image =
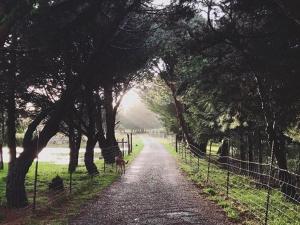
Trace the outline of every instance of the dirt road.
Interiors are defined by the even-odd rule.
[[[86,206],[78,217],[71,219],[70,224],[90,225],[94,224],[109,225],[163,225],[176,224],[180,225],[191,224],[214,225],[225,225],[230,224],[221,209],[209,201],[199,195],[199,190],[190,182],[186,178],[180,171],[176,162],[173,158],[156,139],[146,137],[144,141],[145,146],[141,153],[130,166],[127,170],[125,175],[102,193],[100,197],[94,202]]]

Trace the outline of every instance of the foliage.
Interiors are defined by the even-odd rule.
[[[171,96],[168,90],[161,80],[158,78],[154,78],[152,82],[147,85],[146,84],[140,92],[140,96],[141,96],[143,100],[149,108],[149,109],[158,115],[165,129],[170,132],[178,133],[179,129],[176,117],[176,112],[174,104]]]
[[[233,174],[230,174],[230,181],[231,183],[229,191],[229,198],[226,198],[226,180],[227,172],[211,163],[211,172],[210,181],[207,183],[207,172],[208,162],[204,159],[200,159],[200,170],[197,169],[197,159],[193,158],[192,161],[182,159],[180,155],[176,154],[174,147],[164,140],[162,142],[166,148],[177,160],[180,164],[181,168],[193,182],[203,189],[203,194],[209,199],[213,200],[223,208],[229,218],[242,224],[256,224],[264,220],[265,212],[264,214],[267,191],[263,188],[256,188],[249,178]],[[297,218],[298,216],[299,205],[290,202],[285,199],[281,193],[275,190],[271,194],[271,202],[269,216],[269,225],[294,224],[299,224],[294,222],[289,218]]]

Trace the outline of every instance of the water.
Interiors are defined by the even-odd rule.
[[[47,147],[43,149],[43,150],[39,155],[39,161],[42,162],[47,162],[57,164],[68,164],[69,162],[69,148],[63,147]],[[5,147],[3,150],[4,155],[3,156],[4,162],[8,162],[9,158],[8,152],[8,148]],[[79,155],[79,163],[83,162],[83,158],[85,150],[84,148],[80,148]],[[100,148],[95,148],[95,158],[99,158],[101,156],[101,152]],[[22,148],[17,147],[17,158],[22,151]]]

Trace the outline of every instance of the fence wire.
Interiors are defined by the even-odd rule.
[[[280,169],[275,165],[271,165],[267,163],[261,163],[245,161],[240,160],[231,156],[220,156],[216,153],[208,152],[201,152],[197,147],[189,145],[183,142],[174,141],[174,138],[171,143],[177,149],[178,156],[185,164],[189,166],[190,172],[199,180],[204,184],[206,189],[212,188],[219,192],[215,194],[229,199],[240,206],[253,218],[260,224],[279,225],[300,225],[300,175],[287,170]],[[269,196],[269,201],[266,200]]]
[[[101,167],[105,164],[104,159],[101,152],[100,155],[102,157],[94,157],[104,161],[100,164],[97,164],[100,175],[89,175],[82,171],[76,171],[71,174],[74,176],[67,176],[69,173],[66,165],[66,171],[62,172],[62,174],[56,174],[59,175],[67,175],[63,177],[69,177],[69,179],[64,178],[64,188],[60,190],[50,190],[47,188],[45,188],[44,179],[42,182],[39,178],[43,172],[43,166],[39,165],[38,169],[37,184],[37,196],[35,205],[32,199],[34,194],[30,192],[28,195],[29,203],[26,207],[19,209],[13,210],[16,219],[20,218],[20,219],[24,218],[24,215],[37,215],[41,212],[44,212],[51,208],[51,209],[60,208],[62,202],[68,199],[73,198],[78,194],[90,187],[94,186],[99,185],[102,181],[103,176],[116,174],[114,169],[110,169],[109,172],[104,170],[106,169]],[[122,140],[122,142],[118,142],[118,145],[102,148],[100,150],[113,150],[118,146],[122,152],[124,156],[129,154],[132,149],[133,148],[129,149],[132,143],[129,143]],[[34,190],[34,182],[31,184],[26,183],[26,189],[30,190]],[[78,168],[84,167],[84,165],[79,164]],[[1,223],[5,225],[9,225],[11,223]],[[51,181],[48,179],[47,183]],[[132,142],[132,136],[130,141]],[[33,164],[33,167],[37,166]],[[114,166],[112,163],[112,168]],[[43,186],[43,189],[40,188]]]

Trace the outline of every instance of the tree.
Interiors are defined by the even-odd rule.
[[[24,137],[23,146],[24,150],[16,160],[13,167],[8,174],[7,183],[7,190],[6,194],[8,207],[20,207],[25,206],[28,202],[24,184],[25,176],[36,155],[45,147],[50,139],[58,132],[60,124],[66,114],[72,107],[76,98],[80,93],[80,85],[84,82],[92,81],[98,84],[101,80],[98,71],[94,70],[102,55],[112,38],[116,35],[119,30],[120,25],[122,25],[132,11],[137,9],[141,6],[140,1],[113,3],[107,4],[107,8],[101,8],[103,5],[97,2],[90,1],[84,2],[72,2],[68,1],[61,4],[44,4],[40,6],[41,13],[34,14],[36,21],[29,17],[28,30],[33,30],[37,32],[36,38],[41,35],[47,35],[47,33],[53,33],[47,38],[38,38],[37,43],[30,42],[31,44],[40,45],[42,39],[43,45],[47,44],[59,53],[63,48],[59,45],[63,42],[55,42],[59,38],[75,27],[73,22],[77,20],[81,21],[80,25],[76,27],[75,31],[85,31],[85,24],[91,22],[91,25],[96,23],[98,26],[91,28],[99,29],[100,33],[93,33],[97,35],[97,43],[93,44],[93,51],[89,52],[87,56],[84,60],[83,66],[79,69],[71,83],[62,85],[62,93],[56,97],[60,100],[56,100],[50,108],[42,109],[29,125]],[[101,14],[99,9],[106,11],[110,17],[109,21],[105,20],[97,21],[97,15]],[[45,123],[38,138],[32,135],[41,122]],[[63,62],[58,54],[56,59],[61,66]],[[43,32],[39,32],[41,27],[47,27],[47,32]],[[49,26],[37,26],[46,21]],[[71,42],[72,40],[64,38],[60,40]],[[35,32],[27,32],[23,34],[29,35]],[[75,52],[77,46],[72,46]],[[70,13],[65,17],[68,9]],[[69,27],[63,31],[59,28],[65,28]],[[51,18],[55,14],[55,20]],[[36,7],[38,12],[39,6]],[[47,74],[42,75],[47,76]]]
[[[299,57],[298,42],[299,44],[299,30],[298,25],[295,20],[288,17],[276,3],[267,1],[258,1],[230,2],[227,6],[211,1],[207,5],[210,12],[216,7],[226,7],[221,11],[225,14],[218,21],[218,27],[213,27],[211,20],[208,17],[208,23],[212,31],[223,37],[225,42],[240,52],[242,58],[247,61],[248,70],[247,74],[255,80],[259,98],[260,96],[261,107],[266,125],[266,130],[270,147],[274,144],[274,153],[278,165],[281,170],[280,177],[285,183],[282,188],[283,192],[289,196],[293,191],[289,184],[290,180],[290,175],[285,172],[287,168],[287,161],[285,151],[285,141],[284,132],[298,112],[293,106],[298,100],[299,93],[298,80],[299,67],[294,60]]]
[[[142,99],[151,111],[158,115],[164,127],[168,132],[172,132],[176,134],[181,134],[180,130],[176,115],[176,111],[172,96],[171,95],[169,90],[164,83],[158,76],[152,80],[150,84],[144,86],[140,94]]]

